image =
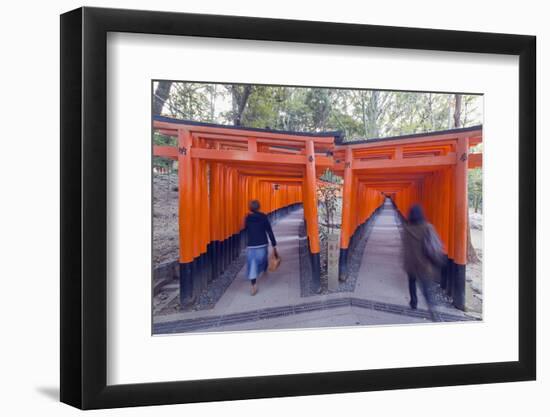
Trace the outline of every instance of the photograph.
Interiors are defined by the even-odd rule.
[[[152,335],[235,331],[303,329],[352,326],[407,325],[483,321],[483,94],[474,92],[445,92],[204,82],[198,81],[155,80],[151,81],[152,199]]]
[[[512,392],[522,391],[531,412],[543,391],[537,380],[537,200],[537,159],[537,35],[527,34],[518,8],[503,22],[492,19],[493,9],[451,13],[453,24],[440,19],[422,20],[424,11],[415,6],[400,22],[356,10],[346,19],[309,8],[303,15],[285,17],[248,10],[246,16],[213,8],[209,12],[87,7],[64,11],[59,24],[60,107],[60,117],[47,117],[61,131],[55,157],[43,157],[42,134],[33,155],[50,166],[59,163],[60,198],[55,200],[60,239],[58,308],[52,333],[58,358],[59,401],[81,410],[135,407],[221,402],[224,414],[230,402],[264,413],[262,399],[307,403],[309,409],[340,412],[363,395],[364,409],[408,415],[428,403],[436,410],[452,408],[460,415],[472,405],[490,414]],[[456,409],[456,390],[468,390],[469,400]],[[29,194],[38,202],[51,191],[44,186]],[[30,169],[28,177],[38,181],[44,170]],[[416,408],[405,396],[418,399]]]

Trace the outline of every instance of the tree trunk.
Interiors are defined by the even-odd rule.
[[[156,88],[154,92],[153,103],[153,115],[160,115],[165,103],[169,96],[171,87],[173,82],[167,81],[159,81]]]
[[[363,125],[363,129],[365,138],[368,138],[368,124],[366,108],[366,102],[364,94],[366,93],[362,92],[361,93],[361,101],[362,111]]]
[[[461,127],[460,119],[461,111],[462,99],[462,95],[460,94],[455,94],[455,99],[454,120],[454,127],[457,128]]]
[[[236,126],[240,126],[242,123],[242,116],[251,93],[253,88],[251,85],[247,85],[243,86],[242,93],[237,85],[232,86],[233,114],[233,124]]]

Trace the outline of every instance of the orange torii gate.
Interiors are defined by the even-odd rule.
[[[328,168],[343,176],[343,200],[340,251],[340,280],[347,278],[347,261],[351,243],[388,196],[404,217],[413,203],[421,203],[428,219],[435,226],[443,241],[449,262],[442,272],[441,284],[453,298],[455,306],[464,308],[465,268],[467,257],[467,169],[481,166],[481,154],[470,153],[469,148],[482,142],[482,126],[444,131],[343,143],[340,132],[306,133],[226,126],[180,120],[157,116],[153,121],[154,131],[176,138],[178,146],[154,146],[154,155],[177,160],[179,178],[180,300],[187,304],[237,257],[243,245],[243,222],[251,198],[260,200],[263,211],[274,217],[285,213],[298,204],[303,204],[314,283],[320,289],[320,268],[316,186],[319,176]]]
[[[320,288],[320,252],[317,212],[316,178],[327,168],[332,167],[333,161],[329,155],[338,132],[311,133],[291,132],[228,126],[179,120],[155,115],[152,128],[159,133],[177,138],[177,146],[154,146],[153,155],[178,160],[179,194],[179,232],[180,302],[186,305],[236,258],[244,244],[243,234],[244,218],[248,211],[248,202],[253,199],[259,200],[263,211],[273,218],[299,204],[303,204],[314,283]]]
[[[402,216],[406,216],[411,205],[417,203],[421,204],[429,221],[434,225],[443,241],[448,261],[442,272],[441,285],[452,297],[456,307],[464,309],[465,275],[465,266],[467,262],[467,237],[468,217],[467,172],[468,168],[480,167],[482,162],[481,154],[470,153],[469,148],[482,142],[482,126],[380,139],[339,143],[334,150],[335,164],[333,170],[344,177],[340,262],[340,280],[347,279],[347,263],[350,241],[383,202],[389,196]]]

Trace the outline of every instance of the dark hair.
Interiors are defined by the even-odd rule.
[[[408,216],[408,220],[410,224],[421,224],[425,222],[426,221],[422,208],[419,204],[415,204],[410,208]]]
[[[251,200],[249,204],[249,207],[250,211],[256,212],[259,211],[260,207],[260,202],[257,200]]]

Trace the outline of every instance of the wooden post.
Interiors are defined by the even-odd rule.
[[[180,257],[180,304],[185,305],[193,301],[193,289],[192,274],[194,257],[193,251],[193,169],[191,156],[192,140],[190,132],[186,129],[178,129],[178,169],[179,191],[179,235]]]
[[[202,229],[203,213],[201,209],[201,202],[202,186],[201,175],[202,177],[201,161],[194,157],[192,161],[194,179],[193,202],[193,217],[192,215],[193,230],[192,239],[194,247],[193,280],[193,293],[196,298],[200,293],[204,284],[203,280],[204,276],[204,259],[202,255]]]
[[[320,285],[320,249],[317,206],[316,181],[315,151],[313,139],[306,142],[306,171],[305,169],[306,197],[308,200],[308,214],[306,218],[307,225],[311,259],[312,263],[312,269],[313,291],[318,292],[321,290]]]
[[[348,270],[347,265],[348,251],[350,239],[352,206],[352,187],[353,173],[352,168],[353,156],[351,148],[347,147],[345,150],[344,179],[342,201],[342,215],[341,230],[340,245],[339,268],[339,281],[345,281],[348,277]]]
[[[456,153],[457,159],[455,167],[455,254],[454,263],[455,261],[455,272],[452,292],[453,296],[453,303],[457,308],[464,309],[465,299],[465,268],[467,261],[467,227],[468,223],[467,218],[468,214],[467,181],[468,157],[468,138],[462,137],[457,140],[457,149]]]
[[[218,171],[219,173],[218,163],[212,162],[210,165],[210,239],[211,251],[212,273],[212,279],[215,279],[219,274],[219,244],[218,229],[219,207],[219,176]]]

